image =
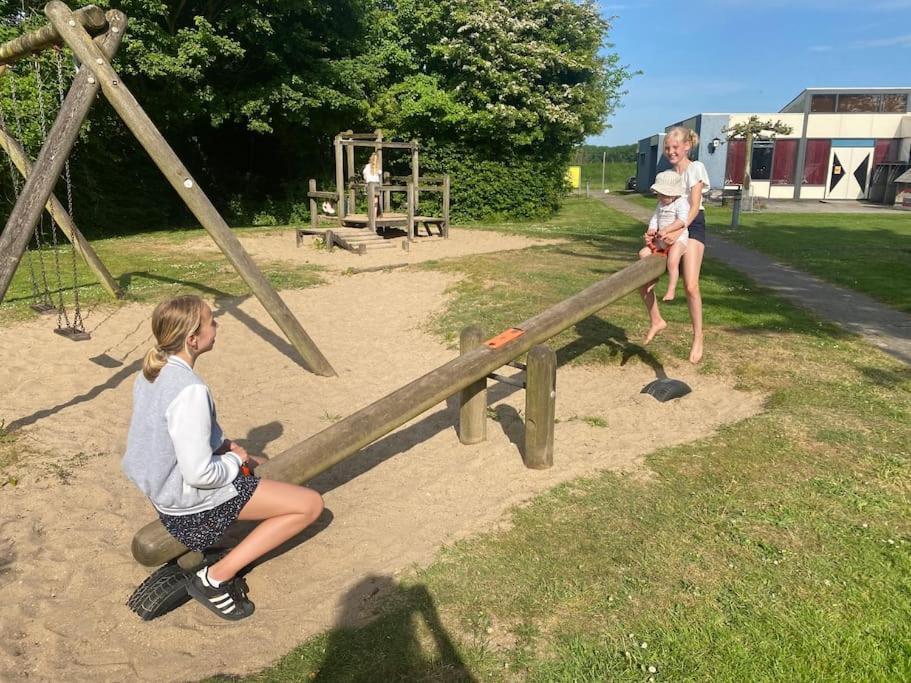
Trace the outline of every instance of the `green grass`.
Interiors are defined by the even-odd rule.
[[[739,387],[768,395],[765,412],[686,446],[660,450],[647,457],[648,479],[609,473],[565,484],[512,512],[510,527],[446,547],[433,565],[383,585],[388,594],[367,626],[330,632],[303,644],[250,681],[468,680],[513,681],[703,681],[887,681],[911,679],[911,491],[907,486],[911,453],[911,369],[770,295],[710,259],[703,280],[708,354],[701,372],[734,376]],[[550,224],[527,224],[527,233],[577,236],[567,244],[431,264],[464,275],[451,306],[430,324],[444,338],[453,339],[463,324],[480,321],[490,330],[502,329],[631,261],[641,226],[595,202],[575,200]],[[654,366],[686,358],[688,347],[685,306],[665,307],[672,324],[647,352],[633,343],[646,329],[640,302],[631,295],[554,340],[562,363],[647,363]]]
[[[730,228],[731,212],[729,208],[708,206],[706,218],[709,230],[835,284],[859,291],[906,313],[911,313],[911,219],[907,214],[859,213],[778,213],[768,212],[742,213],[739,228]],[[626,197],[636,204],[650,209],[654,207],[654,199],[637,194]]]
[[[92,245],[102,261],[123,290],[127,301],[151,302],[183,293],[195,293],[211,299],[249,296],[249,289],[220,251],[189,250],[184,247],[189,241],[202,238],[214,246],[206,232],[198,228],[172,232],[142,233],[130,236],[92,241]],[[30,259],[40,288],[42,259],[53,302],[56,306],[61,290],[67,307],[73,304],[72,254],[69,245],[61,246],[56,260],[51,249],[26,254],[12,280],[9,290],[0,307],[0,325],[36,317],[30,306],[34,301],[29,263]],[[285,262],[266,263],[258,262],[259,266],[273,286],[282,289],[311,287],[323,282],[318,267],[305,264],[294,267]],[[99,306],[104,307],[114,303],[81,259],[77,257],[76,268],[80,302],[90,312]],[[270,229],[235,229],[239,235],[269,233]],[[58,285],[56,261],[60,264],[60,279]]]
[[[582,189],[584,190],[587,181],[591,190],[602,190],[606,187],[612,191],[625,190],[627,181],[630,176],[636,175],[636,162],[609,162],[604,167],[604,182],[602,186],[602,163],[590,163],[581,165],[582,171]]]

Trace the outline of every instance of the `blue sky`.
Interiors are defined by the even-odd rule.
[[[587,142],[611,145],[629,144],[661,130],[671,123],[701,112],[776,112],[806,87],[911,86],[911,0],[653,0],[608,2],[599,2],[603,16],[616,16],[609,37],[622,63],[644,73],[628,81],[622,104],[607,121],[611,127]]]

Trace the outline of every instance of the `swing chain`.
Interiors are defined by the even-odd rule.
[[[75,234],[71,246],[71,263],[74,303],[73,320],[72,327],[73,331],[84,333],[85,328],[80,305],[76,253]],[[61,55],[62,51],[59,47],[55,47],[57,75],[57,84],[59,105],[62,109],[64,101],[63,74],[62,59]],[[73,197],[69,155],[65,162],[65,170],[64,174],[67,194],[67,210],[70,217],[75,220],[73,213]]]

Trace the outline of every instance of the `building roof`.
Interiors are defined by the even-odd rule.
[[[873,86],[871,87],[810,87],[803,90],[783,107],[779,111],[779,113],[786,113],[790,107],[808,95],[825,93],[828,94],[874,94],[890,92],[911,94],[911,86],[903,86],[889,87]]]

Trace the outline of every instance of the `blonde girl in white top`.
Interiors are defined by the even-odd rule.
[[[689,359],[693,363],[701,362],[703,354],[703,332],[702,303],[699,280],[705,247],[705,217],[702,196],[711,188],[708,175],[703,163],[689,159],[692,148],[698,144],[698,135],[690,129],[680,126],[671,129],[665,136],[664,153],[674,170],[682,176],[690,206],[687,228],[689,233],[689,241],[682,259],[682,267],[687,303],[693,327],[693,338]],[[640,290],[650,318],[650,327],[645,340],[646,344],[668,325],[660,313],[653,287],[646,287]]]
[[[362,169],[362,174],[365,184],[373,183],[380,184],[382,179],[378,161],[378,154],[375,152],[370,155],[368,162]],[[377,211],[377,215],[381,214],[380,192],[375,193],[375,200]]]

